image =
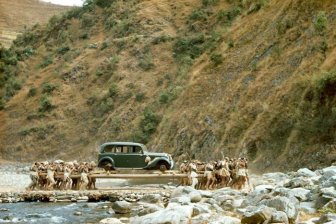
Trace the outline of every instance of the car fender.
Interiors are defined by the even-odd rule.
[[[100,167],[101,163],[105,161],[107,161],[111,162],[111,163],[114,168],[115,164],[114,160],[110,157],[104,157],[100,159],[98,163],[98,167]]]
[[[156,167],[158,163],[162,161],[167,162],[171,167],[171,163],[167,158],[163,157],[156,157],[156,158],[149,162],[145,168],[146,169],[150,169],[155,167],[155,165]]]

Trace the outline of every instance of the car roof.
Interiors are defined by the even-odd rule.
[[[100,146],[103,147],[109,145],[116,145],[131,146],[139,146],[143,148],[146,148],[146,146],[140,143],[130,142],[107,142],[105,143],[104,143]]]

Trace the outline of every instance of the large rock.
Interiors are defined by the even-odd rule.
[[[280,196],[276,196],[276,197],[271,199],[262,201],[261,204],[263,204],[267,206],[275,209],[278,211],[282,211],[286,213],[290,223],[294,223],[298,215],[298,201],[294,198],[288,199],[290,198]]]
[[[256,186],[253,192],[255,194],[264,194],[269,193],[273,191],[274,187],[273,185],[258,185],[260,186]]]
[[[274,210],[266,206],[252,207],[253,206],[246,208],[246,211],[245,211],[241,220],[241,223],[244,224],[262,224],[262,223],[270,221],[272,217]]]
[[[117,201],[113,203],[112,207],[115,212],[115,213],[120,214],[125,214],[130,213],[131,209],[131,203],[124,201]]]
[[[206,214],[211,213],[210,205],[206,203],[196,203],[195,205],[194,203],[193,210],[193,216],[197,216],[201,214]]]
[[[160,210],[163,210],[164,208],[155,204],[152,204],[140,202],[138,206],[137,207],[136,214],[140,216],[146,215],[152,213],[156,212]]]
[[[332,187],[336,187],[336,176],[333,176],[327,179],[325,179],[321,178],[320,182],[320,186],[324,188]]]
[[[187,205],[191,203],[191,201],[190,197],[186,196],[182,195],[184,196],[176,197],[173,198],[169,201],[173,203],[178,203],[182,205]]]
[[[330,222],[332,222],[332,224],[336,223],[336,214],[334,213],[330,213],[322,215],[318,221],[317,220],[316,224],[324,224]]]
[[[98,223],[101,224],[123,224],[119,219],[115,218],[106,218],[102,220]]]
[[[303,188],[310,187],[314,185],[313,181],[311,179],[304,177],[295,177],[297,178],[293,178],[283,185],[288,188],[301,188],[299,187]]]
[[[274,213],[273,211],[272,218],[271,222],[274,223],[283,223],[287,224],[289,223],[288,218],[285,212],[279,211],[275,211]]]
[[[143,196],[140,201],[150,203],[158,203],[162,202],[162,196],[159,194],[147,194]]]
[[[287,192],[287,196],[290,197],[292,196],[296,198],[300,201],[307,201],[310,193],[310,190],[309,190],[302,188],[294,188]]]
[[[315,214],[317,212],[315,206],[315,202],[301,202],[298,209],[300,210],[298,211],[301,211],[307,214]]]
[[[241,222],[241,220],[237,218],[228,216],[216,216],[218,217],[213,217],[213,219],[209,221],[209,224],[240,224]]]
[[[135,224],[151,223],[152,224],[186,224],[190,223],[193,211],[193,207],[191,206],[184,206],[178,205],[171,208],[167,208],[144,216],[138,217],[134,217],[130,219],[130,223]]]
[[[277,172],[273,173],[267,173],[262,175],[263,179],[266,179],[269,183],[273,183],[277,185],[281,184],[285,181],[289,179],[289,176],[286,174],[280,172]]]
[[[302,168],[298,170],[297,173],[299,176],[308,177],[313,177],[317,176],[316,173],[307,168]]]
[[[200,193],[198,191],[194,190],[195,191],[191,191],[189,194],[190,201],[193,203],[196,203],[201,201],[202,197]]]

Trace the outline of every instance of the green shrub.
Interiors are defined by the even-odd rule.
[[[173,51],[174,55],[175,58],[179,58],[184,56],[188,56],[192,59],[196,59],[198,57],[203,53],[204,49],[203,44],[204,44],[206,40],[203,34],[201,35],[191,37],[179,38],[175,43],[173,47]]]
[[[142,93],[137,93],[135,96],[135,100],[138,102],[142,102],[144,99],[145,98],[145,94],[141,92]]]
[[[109,90],[108,96],[110,97],[114,97],[118,95],[119,92],[118,87],[117,85],[113,83],[110,87]]]
[[[152,44],[156,45],[158,44],[167,42],[173,40],[173,38],[168,35],[164,35],[156,37],[152,40]]]
[[[33,87],[31,87],[28,92],[27,95],[28,97],[32,97],[36,95],[37,93],[37,88]]]
[[[142,129],[145,132],[143,133],[147,133],[151,134],[155,132],[156,128],[160,122],[160,117],[156,115],[153,111],[147,108],[144,110],[143,117],[140,124]]]
[[[81,28],[90,28],[90,27],[94,26],[95,22],[95,16],[93,15],[88,14],[84,14],[83,16],[82,14],[81,21]]]
[[[233,22],[234,19],[241,14],[242,10],[240,7],[236,6],[234,7],[233,7],[228,10],[221,10],[217,15],[217,20],[218,22],[229,23]]]
[[[222,63],[224,59],[222,55],[223,54],[214,54],[216,53],[212,54],[210,57],[210,60],[216,65],[218,65]]]
[[[5,107],[5,100],[2,98],[0,98],[0,110],[3,110]]]
[[[170,96],[168,92],[165,91],[161,93],[159,97],[159,102],[163,104],[169,103],[168,102],[170,98]]]
[[[145,55],[140,58],[138,66],[144,70],[145,71],[147,71],[153,68],[154,66],[154,64],[152,58],[150,54],[147,54]]]
[[[109,43],[106,41],[104,41],[101,46],[100,49],[101,50],[103,50],[109,47]]]
[[[63,46],[59,47],[56,51],[57,51],[57,54],[63,55],[69,51],[70,49],[70,47],[68,46]]]
[[[202,5],[204,6],[208,6],[217,5],[219,2],[219,0],[202,0]]]
[[[328,24],[328,19],[325,12],[324,11],[320,11],[317,15],[316,18],[314,18],[313,22],[315,30],[320,34],[323,34],[327,28]]]
[[[42,58],[42,62],[39,64],[39,68],[44,68],[48,66],[53,63],[53,57],[50,55],[48,56],[43,59]]]
[[[192,21],[207,21],[208,19],[208,15],[204,10],[200,9],[197,9],[193,10],[189,17],[189,20]]]
[[[17,91],[21,89],[21,84],[18,80],[13,77],[12,77],[8,80],[7,81],[5,85],[5,95],[4,93],[5,99],[9,99],[13,96],[14,96]]]
[[[329,87],[333,87],[332,88],[336,87],[336,71],[332,71],[330,72],[326,72],[321,74],[317,74],[313,76],[312,80],[312,84],[314,88],[315,89],[316,89],[318,93],[321,93]]]
[[[54,107],[51,102],[47,95],[43,95],[40,99],[40,106],[38,110],[42,113],[51,111]]]
[[[49,94],[51,94],[57,87],[56,85],[49,83],[43,83],[42,88],[42,93]]]

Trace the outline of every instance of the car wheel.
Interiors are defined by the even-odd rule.
[[[113,167],[111,162],[107,161],[106,161],[102,163],[102,167],[106,170],[104,171],[107,171],[113,170]]]
[[[159,170],[163,172],[169,169],[169,167],[167,163],[163,162],[159,163],[158,166]]]

